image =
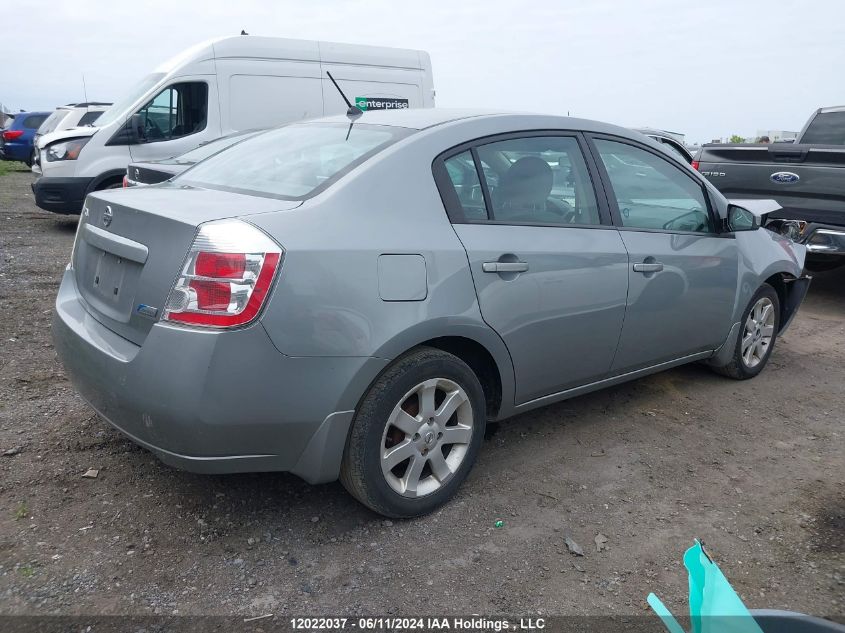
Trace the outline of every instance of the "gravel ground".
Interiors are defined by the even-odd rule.
[[[826,617],[845,614],[845,472],[843,422],[845,404],[845,271],[817,275],[801,312],[760,378],[741,383],[717,376],[700,365],[683,367],[526,414],[492,429],[475,468],[455,500],[435,514],[415,521],[385,521],[359,505],[337,484],[310,486],[287,474],[203,476],[172,470],[123,438],[85,405],[70,386],[52,348],[49,326],[57,284],[70,252],[77,219],[54,216],[35,207],[29,187],[31,173],[16,170],[0,178],[0,599],[1,614],[396,614],[451,613],[642,614],[646,594],[655,590],[673,610],[685,612],[687,580],[680,558],[695,537],[700,538],[750,607],[792,609]],[[564,542],[568,536],[583,548],[584,556],[572,555]],[[81,477],[90,467],[100,471],[96,479]],[[607,538],[606,547],[597,552],[596,536]]]

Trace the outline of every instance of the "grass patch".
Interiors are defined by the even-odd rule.
[[[23,171],[27,170],[26,164],[21,162],[0,160],[0,176],[4,176],[12,172]]]
[[[25,502],[21,502],[18,506],[14,513],[15,520],[20,520],[25,518],[28,516],[29,512],[27,504]]]
[[[32,578],[35,574],[35,570],[32,565],[27,563],[19,566],[18,569],[19,574],[25,578]]]

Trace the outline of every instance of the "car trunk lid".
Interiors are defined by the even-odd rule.
[[[82,214],[72,257],[78,291],[89,313],[106,327],[140,346],[152,327],[161,317],[167,296],[179,272],[200,224],[215,220],[296,208],[302,203],[191,187],[167,185],[100,192],[88,197]]]

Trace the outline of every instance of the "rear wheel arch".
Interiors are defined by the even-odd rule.
[[[469,365],[480,381],[485,393],[488,419],[499,419],[511,414],[513,407],[515,376],[509,351],[498,334],[484,324],[473,322],[455,323],[453,319],[436,319],[432,322],[421,323],[384,342],[371,356],[391,360],[388,367],[400,357],[419,347],[433,347],[453,354]],[[365,389],[361,398],[367,393]]]
[[[480,382],[484,391],[488,418],[495,418],[501,409],[502,401],[502,377],[498,366],[492,354],[481,344],[474,340],[460,336],[446,336],[428,340],[421,343],[420,347],[433,347],[450,353],[459,358],[469,366]]]

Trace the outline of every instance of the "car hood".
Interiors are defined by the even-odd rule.
[[[67,139],[88,137],[92,136],[100,129],[96,127],[80,127],[78,128],[72,128],[65,130],[52,132],[39,137],[38,142],[38,148],[41,149],[54,142]]]

